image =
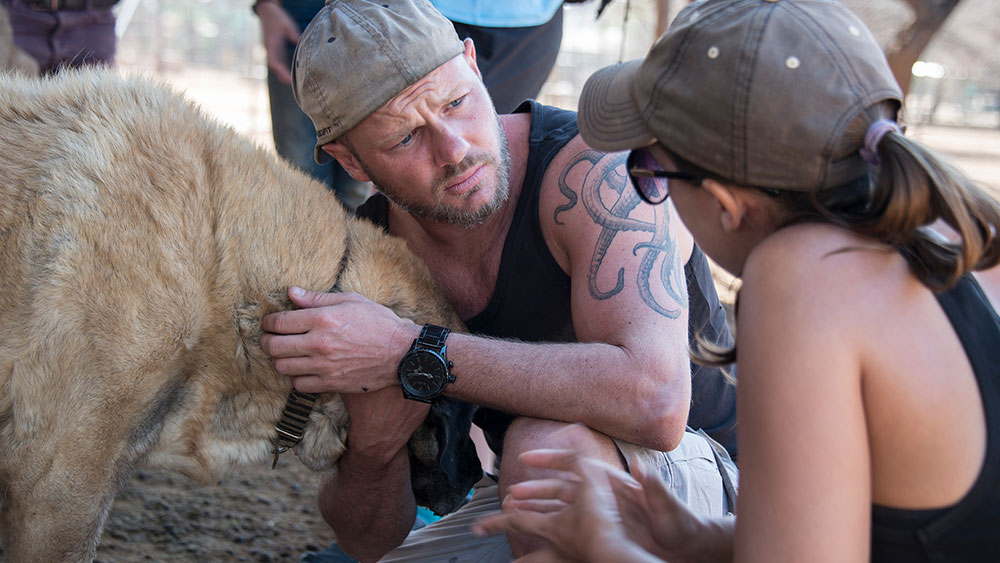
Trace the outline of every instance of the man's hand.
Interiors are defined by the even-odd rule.
[[[293,377],[293,387],[303,392],[369,393],[397,385],[396,366],[421,330],[414,322],[399,317],[389,309],[357,294],[312,292],[293,287],[289,289],[289,296],[300,309],[268,314],[261,321],[260,347],[271,357],[273,366],[280,374]]]
[[[287,12],[278,2],[270,1],[265,1],[257,3],[256,10],[261,26],[263,42],[266,52],[266,59],[268,67],[280,81],[287,84],[291,84],[291,74],[290,69],[286,63],[287,57],[286,42],[297,44],[300,37],[300,31],[296,24]]]

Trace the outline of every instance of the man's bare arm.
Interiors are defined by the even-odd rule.
[[[340,459],[336,470],[325,475],[320,486],[318,500],[321,513],[336,534],[341,548],[360,561],[374,561],[402,543],[412,527],[417,511],[410,480],[410,468],[406,443],[415,428],[426,416],[428,406],[404,399],[397,388],[387,388],[376,392],[343,396],[351,414],[351,425],[348,437],[348,448]]]
[[[448,355],[458,379],[444,393],[456,398],[531,417],[581,423],[605,434],[664,451],[674,448],[683,434],[690,402],[690,365],[687,349],[687,292],[679,234],[686,233],[668,206],[642,206],[625,178],[624,155],[606,155],[577,144],[551,173],[563,182],[543,193],[540,213],[555,257],[572,279],[572,318],[579,344],[531,344],[453,333],[448,339]],[[397,386],[396,367],[421,328],[382,306],[354,294],[309,294],[289,296],[301,309],[265,316],[263,327],[270,333],[260,340],[278,372],[295,377],[295,387],[301,391],[354,393]]]

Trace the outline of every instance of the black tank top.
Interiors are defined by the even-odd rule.
[[[530,100],[523,103],[514,113],[530,112],[529,153],[524,181],[503,249],[494,293],[484,310],[465,322],[470,333],[519,339],[523,341],[576,342],[571,315],[570,297],[571,281],[551,254],[542,234],[539,218],[539,195],[543,177],[551,160],[578,133],[576,113],[539,104]],[[736,456],[736,427],[735,386],[727,381],[721,369],[692,365],[692,404],[689,416],[689,426],[703,429]],[[689,325],[692,339],[699,334],[710,341],[727,346],[732,343],[723,308],[717,297],[708,263],[703,253],[696,247],[685,267],[689,297]],[[482,428],[491,448],[499,455],[502,449],[503,435],[516,415],[480,406],[475,416],[475,423]],[[357,214],[388,230],[388,201],[379,193],[358,209]]]
[[[954,506],[934,510],[905,510],[873,505],[871,561],[876,563],[893,562],[1000,562],[1000,319],[972,275],[965,275],[955,287],[936,296],[957,334],[974,370],[986,414],[987,442],[985,459],[978,478],[968,493]]]

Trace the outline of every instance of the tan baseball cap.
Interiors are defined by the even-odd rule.
[[[321,164],[331,159],[320,147],[335,140],[405,89],[441,65],[463,52],[463,45],[452,24],[426,0],[327,0],[326,4],[304,30],[294,54],[292,66],[292,86],[296,102],[315,124],[317,138],[314,158]]]
[[[811,190],[839,185],[864,176],[869,169],[857,152],[836,155],[834,149],[849,122],[867,107],[889,99],[902,105],[902,93],[877,42],[861,21],[844,6],[832,0],[703,0],[686,6],[644,59],[616,65],[598,71],[587,82],[581,94],[578,117],[581,134],[590,145],[601,150],[620,150],[644,146],[657,140],[689,163],[738,184],[794,190]]]

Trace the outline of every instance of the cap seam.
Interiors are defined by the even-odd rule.
[[[748,29],[748,33],[741,48],[736,83],[734,87],[732,108],[742,108],[739,116],[731,115],[730,171],[737,183],[749,183],[750,176],[748,152],[750,96],[755,76],[755,71],[764,33],[778,3],[766,3],[759,6],[752,17],[752,23]],[[736,175],[738,169],[740,174]]]
[[[847,81],[854,98],[853,103],[846,107],[837,117],[834,128],[829,132],[820,155],[821,159],[813,189],[823,188],[834,163],[832,157],[836,145],[850,121],[873,102],[863,88],[858,85],[862,82],[837,42],[832,39],[825,27],[812,16],[794,4],[790,4],[789,15],[797,20],[809,34],[817,40],[817,44],[826,52],[838,73]]]

